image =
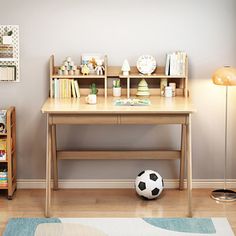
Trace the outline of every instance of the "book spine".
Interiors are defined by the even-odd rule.
[[[73,98],[76,98],[75,89],[74,80],[71,80],[71,84],[72,94]]]
[[[63,82],[63,93],[62,98],[65,98],[66,96],[66,80],[64,78],[62,82]]]
[[[76,79],[75,81],[75,88],[77,96],[77,98],[80,98],[80,94],[78,81]]]
[[[168,53],[166,57],[166,62],[165,71],[165,75],[168,75],[166,76],[170,75],[170,54]]]
[[[69,98],[73,97],[72,96],[71,83],[72,80],[70,79],[68,79],[68,86],[69,94]]]

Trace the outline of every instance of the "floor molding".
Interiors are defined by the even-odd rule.
[[[85,179],[81,180],[75,179],[59,179],[59,187],[62,188],[109,188],[134,188],[134,181],[130,179]],[[219,188],[223,188],[225,182],[221,179],[193,179],[193,188],[212,188],[214,189]],[[17,179],[17,189],[40,189],[45,188],[45,179]],[[166,188],[178,188],[178,179],[165,179],[164,182]],[[236,188],[236,179],[231,179],[227,181],[227,188]],[[185,181],[185,187],[187,186],[186,179]]]

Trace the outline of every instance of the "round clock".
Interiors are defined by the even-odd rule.
[[[157,65],[156,61],[154,57],[150,55],[143,55],[139,57],[137,63],[137,68],[139,72],[146,75],[146,74],[148,75],[152,74],[155,70]]]

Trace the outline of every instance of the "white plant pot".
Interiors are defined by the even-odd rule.
[[[12,41],[12,36],[2,36],[2,43],[5,44],[12,44],[12,43],[13,39]]]
[[[113,87],[113,96],[116,97],[120,97],[121,95],[121,87]]]

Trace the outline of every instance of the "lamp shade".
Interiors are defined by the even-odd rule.
[[[223,67],[218,69],[213,73],[212,79],[213,83],[217,85],[230,86],[236,86],[236,69],[231,67]]]

